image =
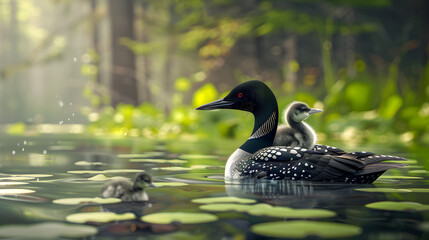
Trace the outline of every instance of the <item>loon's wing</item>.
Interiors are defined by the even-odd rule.
[[[323,152],[327,154],[338,155],[346,154],[347,152],[339,148],[334,147],[326,145],[315,144],[312,150],[320,152]]]
[[[278,147],[274,146],[261,149],[244,162],[239,165],[239,170],[243,176],[254,178],[279,179],[301,180],[322,181],[346,182],[357,183],[371,183],[387,170],[393,168],[397,168],[405,166],[404,164],[382,162],[389,160],[403,160],[403,158],[387,155],[378,155],[373,153],[361,152],[348,153],[341,155],[328,154],[323,151],[315,151],[297,147]]]

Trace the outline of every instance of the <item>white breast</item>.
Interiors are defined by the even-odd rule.
[[[245,159],[251,155],[251,153],[245,151],[239,148],[229,157],[229,158],[226,164],[225,171],[225,179],[235,179],[240,177],[240,173],[237,169],[238,164]]]

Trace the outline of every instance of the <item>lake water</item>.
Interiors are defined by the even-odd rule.
[[[222,178],[226,159],[234,146],[211,145],[206,143],[191,143],[184,141],[157,142],[134,139],[99,139],[50,136],[40,137],[9,137],[2,136],[0,145],[0,238],[13,239],[37,239],[73,237],[91,239],[180,239],[272,239],[270,235],[257,229],[273,229],[285,238],[297,238],[302,236],[281,233],[311,231],[306,237],[312,239],[326,238],[355,239],[429,239],[429,207],[423,204],[429,204],[428,175],[418,161],[410,161],[407,168],[389,171],[373,184],[365,185],[351,185],[297,181],[244,181],[225,184]],[[106,179],[118,176],[132,178],[140,169],[150,173],[159,187],[148,189],[149,203],[125,203],[99,204],[90,201],[72,205],[56,204],[53,200],[68,198],[92,198],[100,196],[100,190]],[[208,222],[186,224],[179,221],[186,221],[185,217],[174,220],[170,225],[141,220],[141,217],[157,213],[178,213],[203,213],[217,218]],[[90,213],[95,212],[111,212],[119,214],[130,213],[136,219],[128,220],[115,220],[105,223],[94,221],[77,223],[66,217],[78,213]],[[230,209],[207,210],[197,199],[228,196],[256,200],[252,203],[237,203],[230,205]],[[367,204],[390,201],[406,205],[393,206],[397,211],[368,208]],[[302,209],[318,209],[329,210],[326,217],[314,217],[318,214],[309,211],[305,217],[299,216],[305,212],[295,212],[289,217],[288,212]],[[323,230],[309,230],[311,224],[320,226]],[[278,227],[260,224],[281,222]],[[285,221],[296,225],[281,225]],[[326,222],[340,225],[322,225]],[[88,227],[72,229],[71,226]],[[90,233],[94,228],[98,233]]]

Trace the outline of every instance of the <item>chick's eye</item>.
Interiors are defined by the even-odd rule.
[[[243,97],[243,92],[242,94],[241,92],[237,94],[238,99],[239,98]]]

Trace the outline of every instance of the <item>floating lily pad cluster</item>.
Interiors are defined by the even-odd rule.
[[[79,166],[98,166],[105,165],[104,163],[100,162],[96,162],[82,161],[78,161],[74,163],[74,165]]]
[[[205,213],[197,213],[177,212],[164,212],[160,213],[157,213],[146,215],[141,218],[141,220],[146,222],[158,224],[169,224],[174,223],[191,224],[204,223],[213,222],[217,220],[218,219],[216,215]]]
[[[362,232],[361,228],[356,226],[345,224],[336,223],[328,222],[304,221],[285,221],[281,222],[271,222],[258,224],[251,226],[251,231],[257,234],[269,237],[296,238],[305,238],[311,236],[318,236],[324,238],[337,238],[348,237],[358,235]]]
[[[95,174],[112,173],[134,173],[143,172],[143,170],[139,169],[110,169],[108,170],[73,170],[67,171],[67,173],[74,174]]]
[[[400,211],[428,211],[429,209],[429,205],[427,205],[415,202],[405,202],[385,201],[379,201],[381,202],[376,202],[365,205],[365,206],[369,208],[381,210]]]
[[[274,206],[264,203],[258,203],[254,200],[250,199],[231,197],[215,197],[213,198],[206,198],[194,199],[192,202],[201,204],[200,209],[213,212],[222,212],[229,211],[244,212],[256,216],[261,216],[281,218],[305,219],[308,218],[328,218],[337,215],[333,211],[322,209],[294,209],[286,207]],[[358,235],[362,232],[361,228],[353,225],[333,223],[329,222],[299,221],[293,221],[271,222],[266,223],[256,224],[251,227],[251,231],[256,234],[268,237],[303,238],[310,236],[318,236],[328,238],[333,238],[346,237]]]
[[[113,221],[117,221],[132,220],[136,218],[136,216],[132,213],[127,213],[119,214],[111,212],[84,212],[80,213],[77,213],[69,215],[66,218],[67,221],[75,223],[81,223],[92,222],[105,223]]]
[[[174,171],[183,171],[192,170],[201,169],[218,168],[222,168],[222,166],[206,165],[193,165],[189,167],[181,167],[175,166],[169,167],[151,168],[154,170]]]
[[[154,182],[154,184],[158,187],[177,187],[189,185],[187,183],[177,182]]]
[[[215,155],[209,155],[193,154],[183,154],[178,158],[182,159],[191,160],[206,160],[211,159],[209,160],[219,159],[219,157]]]
[[[150,163],[165,163],[178,164],[187,163],[187,161],[186,160],[172,159],[171,160],[165,159],[131,159],[128,161],[133,162]]]
[[[258,216],[263,216],[283,218],[327,218],[332,217],[336,215],[336,213],[332,211],[323,209],[294,209],[286,207],[277,206],[273,206],[268,204],[263,203],[255,204],[250,205],[249,203],[253,203],[257,201],[252,199],[248,199],[232,197],[218,197],[214,198],[208,198],[194,199],[193,202],[196,203],[202,203],[207,204],[200,206],[200,209],[208,211],[218,212],[233,211],[241,212],[245,212],[251,215]]]
[[[359,191],[368,192],[372,192],[391,193],[401,193],[418,192],[429,192],[429,189],[423,188],[413,188],[407,189],[389,188],[357,188],[354,190]]]
[[[121,158],[152,158],[162,156],[165,154],[162,152],[144,152],[146,153],[130,154],[118,154],[118,157]]]
[[[101,204],[108,204],[121,202],[121,199],[115,198],[102,198],[96,197],[94,198],[67,198],[57,199],[53,200],[53,203],[57,204],[66,205],[75,205],[92,203]]]
[[[26,189],[0,189],[0,195],[11,195],[28,194],[36,192],[34,190]]]
[[[83,225],[69,224],[62,223],[46,222],[47,223],[42,223],[27,225],[6,225],[0,226],[0,238],[27,239],[47,239],[70,238],[81,238],[95,235],[98,231],[96,227]]]

